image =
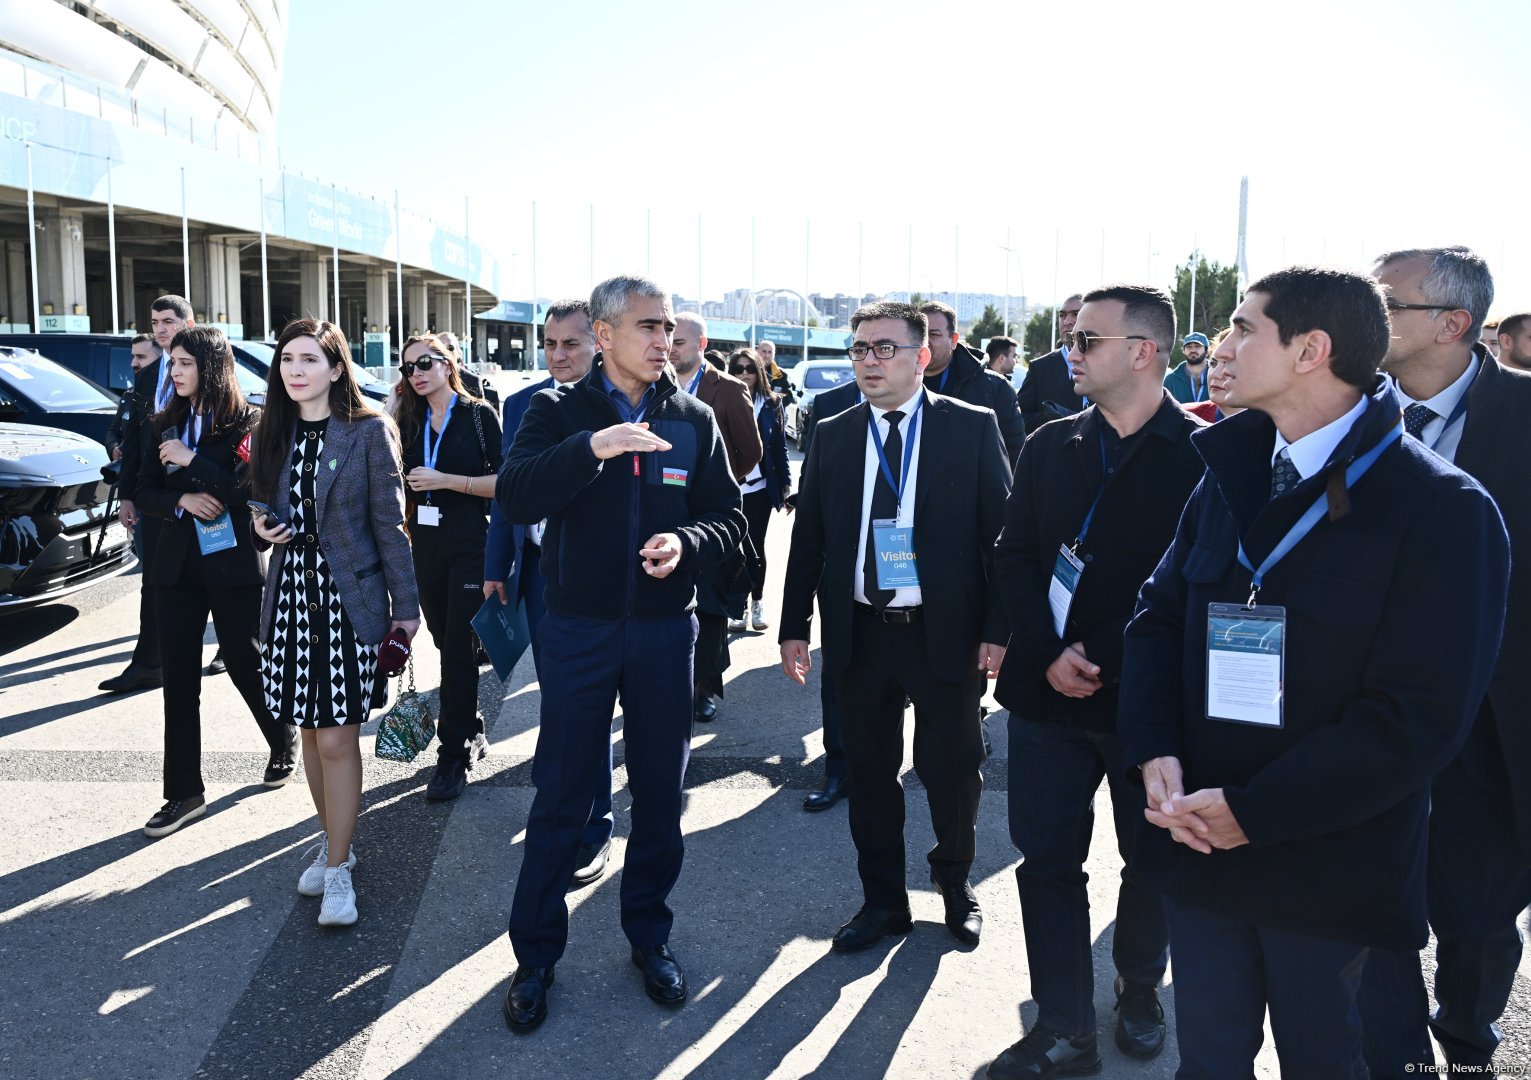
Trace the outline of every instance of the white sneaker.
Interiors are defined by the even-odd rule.
[[[745,619],[737,619],[729,618],[727,627],[729,632],[744,632],[747,628]]]
[[[343,865],[324,870],[324,888],[323,899],[317,922],[323,926],[347,926],[356,923],[358,916],[349,868]]]
[[[321,836],[321,840],[317,844],[310,847],[304,854],[316,853],[312,861],[300,875],[297,890],[300,895],[311,897],[320,896],[324,893],[328,854],[327,836]],[[357,860],[353,848],[348,851],[347,869],[354,869]]]
[[[756,631],[763,631],[769,628],[769,624],[765,617],[763,605],[763,601],[757,600],[752,603],[751,608],[751,620],[752,628]]]

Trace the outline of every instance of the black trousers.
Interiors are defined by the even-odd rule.
[[[262,589],[260,585],[232,587],[207,583],[199,553],[190,554],[177,584],[154,587],[162,651],[163,697],[165,706],[163,798],[168,801],[201,793],[205,789],[200,772],[200,691],[203,677],[202,649],[205,630],[210,613],[229,677],[253,714],[272,752],[286,751],[295,737],[295,729],[274,719],[265,706],[257,641]]]
[[[414,563],[422,615],[441,656],[438,735],[440,740],[439,756],[466,758],[469,742],[485,728],[477,707],[479,667],[470,621],[482,605],[484,531],[454,530],[446,526],[416,526],[412,534]]]
[[[698,608],[695,613],[698,625],[698,632],[694,654],[694,670],[697,693],[706,692],[723,697],[724,675],[731,663],[726,616],[705,612]]]
[[[163,523],[157,518],[145,517],[140,519],[136,529],[137,550],[141,565],[140,621],[138,636],[131,659],[132,664],[155,669],[161,666],[161,646],[154,586],[149,584],[153,557]]]
[[[976,850],[976,821],[982,787],[983,747],[978,707],[984,684],[975,666],[972,676],[956,683],[940,679],[929,669],[925,624],[889,625],[857,609],[853,617],[851,662],[835,679],[850,783],[849,820],[867,905],[893,910],[907,906],[904,836],[905,804],[899,774],[903,761],[903,716],[906,695],[913,703],[915,719],[913,767],[926,789],[937,844],[927,856],[934,874],[943,881],[962,881],[967,875]]]
[[[757,554],[756,562],[749,570],[754,583],[750,596],[756,600],[763,599],[767,566],[765,542],[773,507],[769,489],[765,488],[742,496],[742,508],[746,518],[748,533]]]

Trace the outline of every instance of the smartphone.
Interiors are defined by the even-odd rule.
[[[161,433],[160,440],[161,444],[177,440],[181,437],[179,432],[174,428],[168,428]],[[167,475],[179,470],[182,466],[171,463],[166,463],[165,468]]]
[[[263,525],[269,529],[288,528],[287,523],[279,521],[270,506],[262,502],[251,499],[246,501],[252,513],[261,515],[263,519]]]

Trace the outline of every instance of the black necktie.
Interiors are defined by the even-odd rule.
[[[1276,457],[1272,467],[1271,490],[1270,495],[1272,499],[1290,492],[1301,480],[1300,474],[1291,460],[1287,449],[1283,448]]]
[[[1429,423],[1437,418],[1438,414],[1426,405],[1419,403],[1412,403],[1404,409],[1404,420],[1406,432],[1418,439],[1422,437],[1423,430]]]
[[[902,436],[898,427],[904,417],[900,411],[889,411],[884,415],[890,429],[883,445],[885,458],[893,478],[894,486],[890,486],[879,468],[873,478],[874,489],[867,526],[863,571],[864,577],[863,588],[869,603],[879,609],[886,608],[894,596],[894,591],[877,588],[874,521],[897,519],[899,503],[896,487],[901,477],[902,459]]]

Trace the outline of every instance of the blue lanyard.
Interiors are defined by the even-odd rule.
[[[1076,552],[1085,539],[1090,527],[1094,514],[1103,495],[1109,480],[1106,444],[1104,432],[1097,430],[1100,437],[1101,464],[1102,472],[1102,484],[1083,521],[1071,551]]]
[[[704,373],[704,368],[702,365],[707,361],[703,361],[698,367],[698,369],[686,389],[688,393],[694,396],[701,381]]]
[[[1327,494],[1320,494],[1313,504],[1280,541],[1257,569],[1250,563],[1240,539],[1238,554],[1239,562],[1254,574],[1248,606],[1253,606],[1255,596],[1260,588],[1264,576],[1304,538],[1327,512]],[[1403,426],[1399,422],[1370,451],[1352,463],[1346,471],[1346,489],[1350,488],[1403,433]]]
[[[182,440],[188,448],[195,450],[199,444],[202,427],[202,417],[200,413],[192,413],[188,418],[182,434]]]
[[[163,412],[174,393],[173,386],[170,376],[170,362],[168,354],[162,354],[159,374],[160,378],[155,392],[155,406],[157,412]]]
[[[1199,385],[1193,381],[1193,403],[1203,401],[1207,388],[1207,380],[1209,372],[1209,368],[1203,372]]]
[[[951,365],[949,360],[948,365],[938,378],[937,392],[943,393],[946,385],[951,373]]]
[[[448,405],[440,431],[433,446],[432,442],[431,409],[427,406],[425,426],[423,432],[423,463],[426,468],[435,469],[444,435],[450,423],[454,407],[459,397],[454,392]]]
[[[875,417],[869,408],[868,415],[868,423],[872,441],[878,457],[880,472],[883,478],[894,491],[901,512],[903,494],[907,484],[921,407],[923,403],[923,398],[916,405],[909,418],[908,433],[904,442],[902,470],[896,484],[894,481],[882,439],[878,437]]]
[[[1462,418],[1466,411],[1468,403],[1468,394],[1469,386],[1460,396],[1456,405],[1446,420],[1440,432],[1433,442],[1428,445],[1433,452],[1456,422]]]

